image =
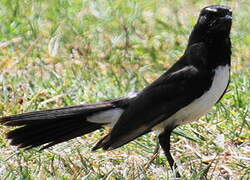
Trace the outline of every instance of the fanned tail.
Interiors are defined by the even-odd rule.
[[[72,106],[62,108],[46,110],[32,112],[11,116],[4,117],[0,118],[0,123],[9,126],[22,126],[7,133],[7,138],[11,140],[11,144],[26,149],[43,145],[41,149],[45,149],[54,145],[94,131],[98,129],[102,128],[105,123],[101,121],[96,123],[87,121],[87,117],[97,113],[115,108],[123,99],[119,100],[113,101],[107,101],[95,104]]]

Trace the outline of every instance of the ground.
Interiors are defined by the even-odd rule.
[[[183,175],[182,179],[249,179],[250,168],[250,130],[250,77],[250,22],[250,4],[249,0],[241,1],[223,1],[215,0],[205,1],[193,0],[189,1],[137,0],[126,1],[118,0],[97,1],[77,0],[53,0],[49,1],[41,0],[1,0],[0,6],[0,116],[16,114],[30,111],[88,103],[124,96],[130,92],[141,89],[158,77],[176,61],[183,53],[191,30],[197,19],[200,9],[210,4],[226,4],[233,8],[233,24],[231,36],[233,48],[231,76],[231,82],[228,91],[220,103],[215,106],[211,112],[196,122],[177,128],[172,137],[172,152]],[[162,151],[149,167],[145,166],[153,153],[156,142],[155,134],[151,133],[138,139],[119,149],[107,152],[101,151],[91,152],[91,148],[108,130],[99,131],[70,141],[41,152],[36,149],[25,151],[10,146],[4,134],[11,129],[0,125],[1,130],[0,141],[0,179],[144,179],[168,179],[174,176],[169,167]]]

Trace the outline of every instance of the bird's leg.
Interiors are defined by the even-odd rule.
[[[180,175],[179,172],[178,172],[176,163],[174,161],[170,152],[170,139],[171,133],[173,129],[169,130],[171,129],[165,129],[165,131],[159,135],[159,142],[161,146],[164,151],[165,155],[167,158],[169,164],[171,168],[175,173],[176,171],[176,177],[178,177],[179,179]]]
[[[158,140],[154,151],[153,154],[148,162],[145,166],[145,168],[146,170],[155,159],[158,155],[160,146],[159,143],[159,142]]]

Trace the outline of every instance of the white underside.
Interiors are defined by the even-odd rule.
[[[197,120],[202,116],[211,110],[212,106],[217,102],[225,90],[229,81],[230,71],[229,66],[227,65],[225,66],[220,66],[215,69],[215,72],[212,84],[209,90],[205,92],[202,96],[195,100],[187,106],[181,109],[174,114],[166,120],[154,127],[153,130],[158,130],[162,131],[166,126],[170,124],[179,125],[191,122]]]
[[[229,80],[230,70],[228,65],[224,66],[220,66],[215,69],[215,72],[213,81],[211,86],[209,90],[205,92],[202,96],[195,100],[187,106],[181,109],[164,121],[153,128],[153,130],[158,130],[162,131],[168,124],[174,124],[179,125],[193,121],[198,120],[202,115],[206,114],[219,99],[225,90],[227,86]],[[109,110],[102,112],[100,112],[88,117],[86,121],[97,123],[107,124],[104,126],[108,126],[113,127],[115,124],[119,119],[124,110],[120,108],[117,108]]]

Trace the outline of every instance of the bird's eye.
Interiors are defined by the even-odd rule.
[[[202,14],[201,15],[199,19],[199,23],[204,24],[206,24],[214,20],[215,18],[216,20],[217,15],[216,17],[216,13],[213,12],[209,13],[211,12]]]
[[[204,24],[206,22],[207,18],[204,14],[203,16],[200,16],[199,21],[199,23]]]

